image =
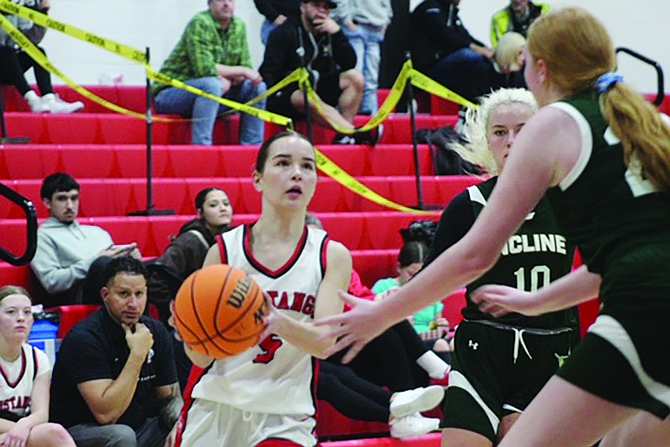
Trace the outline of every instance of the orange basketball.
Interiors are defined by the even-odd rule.
[[[257,344],[265,327],[263,317],[268,313],[268,305],[260,288],[255,281],[248,277],[244,270],[221,264],[205,267],[191,274],[180,287],[174,303],[174,323],[183,340],[192,349],[200,353],[216,358],[223,358],[236,355]]]

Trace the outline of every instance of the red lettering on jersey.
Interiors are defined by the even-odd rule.
[[[289,309],[288,300],[288,296],[287,292],[282,292],[281,297],[280,303],[277,306],[278,309],[283,309],[287,310]]]
[[[316,298],[314,296],[310,295],[309,295],[302,310],[303,313],[312,317],[313,319],[314,315],[315,302]]]
[[[272,302],[276,307],[276,299],[278,296],[279,295],[277,291],[269,291],[265,292],[272,298]]]
[[[283,345],[283,341],[276,334],[271,334],[262,341],[259,346],[264,352],[260,354],[255,358],[254,357],[253,363],[259,363],[266,364],[270,362],[274,359],[276,351]]]
[[[305,293],[295,292],[294,294],[294,298],[293,302],[291,306],[291,310],[295,311],[300,312],[302,311],[303,303],[305,299],[306,294]]]

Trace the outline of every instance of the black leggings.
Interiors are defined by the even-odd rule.
[[[428,373],[417,364],[416,360],[429,350],[409,322],[405,320],[390,328],[379,336],[368,343],[349,365],[358,376],[378,385],[387,387],[392,391],[402,391],[428,385],[430,381]],[[346,351],[346,349],[328,358],[329,362],[339,364]]]
[[[388,422],[390,415],[389,405],[392,392],[359,377],[347,366],[334,364],[327,362],[320,362],[320,369],[317,393],[318,398],[329,403],[339,412],[350,419],[373,422]]]
[[[13,85],[23,97],[30,89],[24,74],[29,68],[33,67],[35,76],[40,92],[42,96],[49,93],[53,93],[50,74],[27,54],[23,51],[17,52],[14,48],[5,46],[0,46],[0,81],[4,84]],[[39,48],[43,53],[43,49]]]

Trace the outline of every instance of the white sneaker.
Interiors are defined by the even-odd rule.
[[[35,91],[29,90],[24,96],[30,107],[33,113],[44,113],[49,111],[49,106],[44,100],[44,98],[39,97]]]
[[[72,113],[83,109],[84,105],[82,101],[78,101],[71,103],[61,100],[59,96],[50,92],[49,94],[44,95],[42,99],[47,106],[50,112],[56,114],[63,114]]]
[[[391,398],[390,407],[391,419],[399,419],[412,414],[432,409],[438,405],[442,400],[444,396],[444,388],[438,385],[435,385],[423,388],[418,388],[402,392],[395,393]]]
[[[401,439],[407,437],[423,435],[435,430],[439,429],[440,420],[436,418],[426,418],[417,413],[415,413],[396,420],[390,423],[390,433],[392,437]]]

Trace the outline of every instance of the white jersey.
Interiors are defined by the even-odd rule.
[[[210,400],[232,406],[245,411],[278,414],[315,415],[314,390],[314,361],[310,354],[303,352],[276,335],[271,335],[256,346],[235,357],[214,361],[195,386],[192,393],[193,398]],[[225,233],[218,239],[222,262],[243,269],[266,292],[271,296],[277,309],[290,317],[300,321],[313,320],[316,296],[326,268],[326,250],[328,239],[325,231],[306,227],[294,253],[284,266],[275,271],[269,270],[256,260],[250,250],[250,226],[245,225]]]
[[[29,416],[34,381],[37,377],[49,372],[51,368],[47,355],[42,351],[29,345],[24,343],[22,347],[21,355],[15,361],[10,362],[0,358],[0,410],[10,412],[20,417]]]

